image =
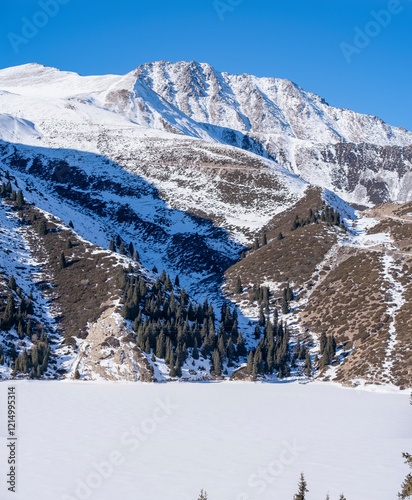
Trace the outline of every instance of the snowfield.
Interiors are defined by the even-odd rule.
[[[308,484],[307,500],[324,500],[328,491],[332,500],[344,492],[348,500],[395,500],[401,483],[407,472],[400,452],[412,450],[411,408],[406,393],[379,392],[375,389],[348,389],[323,383],[299,384],[225,383],[168,384],[60,382],[14,382],[17,389],[18,460],[17,473],[17,495],[6,491],[6,404],[7,384],[0,385],[1,475],[1,499],[38,500],[121,500],[196,500],[201,488],[208,492],[209,500],[291,500],[295,492],[300,472],[304,471]]]

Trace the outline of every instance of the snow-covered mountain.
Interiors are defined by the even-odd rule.
[[[338,247],[346,256],[345,229],[341,223],[329,228],[330,212],[320,224],[313,223],[314,214],[320,214],[328,205],[345,217],[348,228],[352,228],[353,210],[343,200],[369,206],[386,200],[405,201],[411,200],[412,133],[389,126],[377,118],[329,107],[322,99],[287,80],[221,74],[205,63],[149,63],[123,76],[111,75],[86,77],[35,64],[0,70],[0,182],[10,182],[3,225],[16,250],[21,244],[16,192],[21,189],[26,200],[49,218],[57,231],[70,231],[69,221],[74,222],[76,236],[89,251],[91,260],[117,238],[139,250],[141,271],[153,285],[157,276],[154,267],[180,277],[180,282],[193,300],[202,303],[206,297],[218,310],[226,300],[239,303],[237,322],[248,349],[255,349],[261,340],[255,329],[263,309],[261,296],[255,309],[233,296],[237,278],[243,275],[248,284],[246,291],[253,298],[256,286],[267,287],[271,299],[265,303],[273,317],[280,304],[282,290],[289,282],[304,301],[303,287],[310,291],[317,280],[333,268],[329,261]],[[129,350],[130,325],[124,330],[117,308],[108,315],[82,317],[81,339],[70,353],[91,377],[107,346],[100,330],[117,328],[122,347],[110,354],[108,378],[122,376],[118,361],[124,354],[131,362],[127,376],[132,378],[145,367],[132,371],[134,351]],[[296,320],[293,310],[281,319],[291,324],[291,346],[300,341],[306,342],[315,361],[319,329],[328,316]],[[383,348],[388,340],[382,337],[376,364],[360,372],[350,369],[342,380],[367,377],[395,360],[396,375],[390,374],[382,381],[408,385],[410,376],[401,373],[403,361]],[[353,342],[364,341],[361,333],[344,336],[340,330],[335,336],[345,347],[340,361],[351,351]],[[2,279],[8,282],[12,273],[19,277],[20,256],[4,251],[9,265]],[[241,255],[257,237],[264,244],[259,251]],[[20,219],[32,228],[30,252],[36,247],[34,221]],[[303,222],[304,232],[290,230],[297,214]],[[382,267],[390,287],[396,285],[387,277],[399,270],[395,261],[392,270]],[[119,307],[123,291],[113,293],[110,307]],[[49,264],[52,276],[58,276],[56,253]],[[95,279],[96,283],[114,280],[116,273]],[[323,289],[319,296],[311,295],[325,310]],[[121,264],[127,266],[127,260],[113,262],[110,274]],[[149,364],[150,350],[142,347],[144,358]],[[80,281],[87,297],[88,278]],[[291,366],[301,376],[303,365]],[[85,360],[91,351],[96,354],[94,361]],[[189,377],[191,366],[183,366],[183,371]],[[57,322],[49,329],[59,332]],[[364,351],[359,348],[354,354],[361,356]],[[6,226],[12,217],[14,226]],[[390,329],[387,337],[393,342]],[[330,192],[312,186],[328,188]]]
[[[113,159],[115,146],[121,142],[123,160],[137,163],[146,160],[135,146],[137,139],[168,138],[167,149],[179,157],[182,146],[181,136],[202,141],[230,145],[273,160],[310,183],[333,190],[347,201],[367,205],[390,200],[409,201],[411,197],[412,133],[386,124],[379,118],[329,106],[323,99],[288,80],[221,73],[209,65],[192,62],[172,63],[162,61],[143,65],[124,76],[111,75],[86,77],[35,64],[0,70],[0,111],[13,117],[31,122],[41,136],[36,142],[35,135],[18,142],[76,149],[108,155]],[[160,148],[150,146],[152,157],[164,152],[164,144],[153,141]]]

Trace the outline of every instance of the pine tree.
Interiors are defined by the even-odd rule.
[[[248,359],[247,366],[246,370],[249,375],[252,375],[253,369],[254,362],[253,364],[254,358],[253,351],[251,350],[250,349]]]
[[[289,303],[287,299],[286,298],[282,298],[282,314],[288,314],[290,312]]]
[[[3,315],[2,324],[2,328],[6,330],[8,330],[12,327],[16,320],[16,309],[14,297],[12,293],[10,293],[8,297],[5,310]]]
[[[242,284],[240,276],[238,276],[235,288],[235,294],[242,294],[243,290]]]
[[[139,254],[137,250],[134,250],[133,257],[133,259],[134,261],[139,263],[140,261],[140,259]]]
[[[42,236],[46,235],[48,231],[45,219],[43,218],[41,218],[38,223],[37,226],[37,233],[41,236]]]
[[[284,238],[282,233],[280,231],[277,236],[277,240],[279,241],[283,239]]]
[[[158,272],[158,270],[155,264],[152,269],[152,272],[155,274],[159,273]]]
[[[67,267],[67,264],[63,250],[60,255],[59,264],[59,269],[61,270]]]
[[[320,353],[322,356],[324,352],[327,344],[327,337],[325,332],[322,332],[320,339]]]
[[[16,291],[17,287],[16,281],[15,280],[14,275],[11,275],[11,276],[8,282],[8,286],[11,290]]]
[[[294,495],[294,500],[305,500],[306,496],[305,497],[305,493],[309,491],[307,488],[307,484],[303,473],[301,473],[300,480],[298,486],[298,493]]]
[[[71,249],[73,246],[72,241],[71,243],[70,237],[67,241],[66,246],[67,249]]]
[[[109,243],[109,249],[111,252],[115,252],[116,250],[115,243],[113,239],[111,239]]]
[[[121,242],[119,246],[119,253],[120,255],[124,255],[126,254],[125,250],[125,246],[123,242]]]
[[[258,238],[255,238],[252,248],[254,250],[260,249],[258,248],[260,247]]]
[[[409,473],[406,477],[404,481],[401,486],[402,490],[398,493],[398,497],[403,500],[408,499],[406,498],[412,497],[412,473]],[[408,453],[403,453],[403,458],[405,459],[405,463],[412,469],[412,456]],[[410,403],[412,406],[412,393],[411,395]]]
[[[206,492],[202,489],[198,498],[198,500],[208,500],[208,496]]]
[[[180,286],[180,282],[179,277],[180,276],[176,275],[174,283],[175,286],[179,288]]]
[[[412,473],[409,473],[402,484],[401,487],[402,488],[400,493],[398,493],[398,497],[403,500],[408,498],[412,496]],[[402,453],[404,460],[405,458],[405,462],[412,470],[412,455],[411,455],[407,453]]]
[[[70,220],[68,224],[70,228],[71,227],[73,230],[74,228],[74,226],[72,220]]]
[[[171,280],[169,275],[167,275],[166,280],[164,282],[164,290],[167,291],[171,291],[173,288]]]
[[[221,361],[219,353],[220,352],[216,349],[215,349],[212,356],[212,359],[214,371],[215,376],[220,376],[221,374]]]
[[[243,333],[239,332],[236,349],[237,356],[242,357],[246,356],[247,354],[247,352],[242,334]]]
[[[339,498],[339,500],[346,500],[346,498],[343,493],[342,493]]]
[[[21,189],[20,189],[17,194],[16,201],[16,206],[20,208],[24,205],[25,201],[24,202],[24,197]]]
[[[80,379],[80,374],[78,369],[76,369],[75,372],[74,377],[76,380]]]
[[[192,355],[192,356],[194,360],[198,360],[199,359],[198,342],[196,338],[195,341],[193,350]]]
[[[308,377],[310,377],[312,367],[310,355],[308,350],[306,353],[305,370],[305,375]]]
[[[262,245],[264,246],[267,245],[267,236],[265,232],[263,235],[262,241]]]

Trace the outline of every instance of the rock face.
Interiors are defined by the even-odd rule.
[[[291,81],[274,78],[258,78],[251,75],[232,75],[218,71],[209,65],[192,62],[160,62],[145,64],[123,76],[112,75],[89,77],[32,64],[0,70],[0,103],[3,114],[0,118],[0,139],[50,147],[75,149],[103,154],[122,164],[133,164],[136,169],[151,156],[159,157],[156,146],[176,157],[183,153],[187,144],[182,137],[195,139],[201,149],[203,141],[230,145],[273,160],[310,183],[333,190],[348,201],[365,205],[392,200],[404,202],[411,200],[410,184],[412,133],[404,129],[390,126],[377,117],[359,114],[349,110],[330,107],[321,97],[302,89]],[[188,165],[210,162],[199,156]],[[14,133],[2,124],[14,120]],[[136,147],[136,140],[148,143],[148,148]],[[155,139],[167,139],[167,145]]]
[[[76,369],[89,379],[121,380],[150,382],[154,379],[147,359],[135,345],[134,336],[128,331],[120,314],[113,307],[106,310],[97,321],[89,326],[89,332],[86,339],[81,343],[77,358],[73,365],[73,374]]]

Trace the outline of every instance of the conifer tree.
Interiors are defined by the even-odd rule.
[[[122,240],[119,246],[119,253],[120,255],[124,255],[126,254],[125,250],[125,246],[123,242]]]
[[[111,252],[115,252],[116,250],[115,243],[113,239],[111,239],[109,243],[109,249]]]
[[[250,350],[249,353],[247,365],[247,369],[246,369],[248,374],[251,375],[252,375],[253,369],[253,365],[254,357],[253,352],[254,351]]]
[[[67,249],[71,249],[73,246],[72,241],[71,243],[70,237],[67,241],[66,246]]]
[[[16,281],[15,280],[14,275],[11,275],[11,276],[8,282],[8,286],[11,290],[16,291],[17,287]]]
[[[182,308],[185,308],[187,304],[187,300],[188,298],[186,293],[184,289],[185,288],[181,288],[180,299],[180,303]]]
[[[133,255],[133,259],[134,261],[139,263],[140,261],[140,259],[139,254],[137,250],[134,250]]]
[[[16,206],[20,208],[24,205],[25,201],[24,202],[24,197],[21,189],[20,189],[17,194],[16,201]]]
[[[75,372],[74,377],[76,380],[80,379],[80,374],[78,369],[76,369]]]
[[[243,337],[241,331],[238,336],[236,349],[237,355],[237,356],[242,357],[243,357],[247,355],[247,351],[245,345]]]
[[[232,366],[235,359],[235,351],[233,343],[231,338],[230,337],[226,348],[226,349],[228,361],[228,366]]]
[[[194,346],[192,354],[193,359],[198,360],[199,358],[198,343],[197,339],[195,339]]]
[[[16,318],[15,309],[16,309],[14,297],[12,293],[10,293],[8,297],[5,310],[3,315],[2,324],[2,328],[6,330],[8,330],[12,327],[15,322]]]
[[[300,480],[298,486],[298,493],[294,495],[294,500],[305,500],[306,496],[305,493],[309,491],[307,488],[307,484],[303,473],[301,473]]]
[[[44,218],[41,218],[38,223],[37,226],[37,233],[41,236],[42,236],[46,235],[48,231],[46,223]]]
[[[401,486],[401,492],[398,493],[398,497],[403,500],[412,497],[412,473],[409,473],[406,477],[404,481]],[[412,455],[411,455],[407,453],[402,453],[404,460],[405,458],[405,463],[408,464],[411,469],[412,469]]]
[[[198,500],[208,500],[208,496],[206,492],[202,489],[198,498]]]
[[[67,267],[67,264],[63,250],[60,255],[59,264],[59,269],[61,270]]]
[[[310,355],[308,350],[306,353],[305,370],[305,375],[308,377],[310,377],[312,367]]]
[[[259,249],[259,247],[260,247],[258,238],[255,238],[252,249],[255,250]]]
[[[235,294],[242,294],[243,290],[242,284],[240,276],[238,276],[235,288]]]
[[[327,337],[325,332],[322,332],[320,339],[320,354],[323,355],[325,349],[327,344]]]
[[[171,291],[173,289],[171,280],[169,275],[168,274],[164,282],[164,290],[167,291]]]
[[[289,304],[286,298],[283,297],[282,300],[282,314],[288,314],[290,311]]]
[[[406,477],[404,481],[401,486],[401,492],[398,493],[398,497],[402,500],[412,497],[412,473],[409,473]],[[412,470],[412,456],[408,453],[402,453],[404,460],[405,458],[405,462]],[[410,404],[412,404],[412,393],[411,395]]]
[[[265,232],[263,235],[262,241],[262,245],[264,246],[267,245],[267,236]]]
[[[180,288],[180,282],[179,277],[177,274],[175,278],[174,285],[179,288]]]
[[[279,240],[279,241],[283,239],[284,238],[282,233],[280,231],[277,236],[277,240]]]
[[[220,352],[216,349],[215,349],[212,356],[212,359],[214,371],[215,376],[220,376],[221,374],[221,361],[219,353]]]

